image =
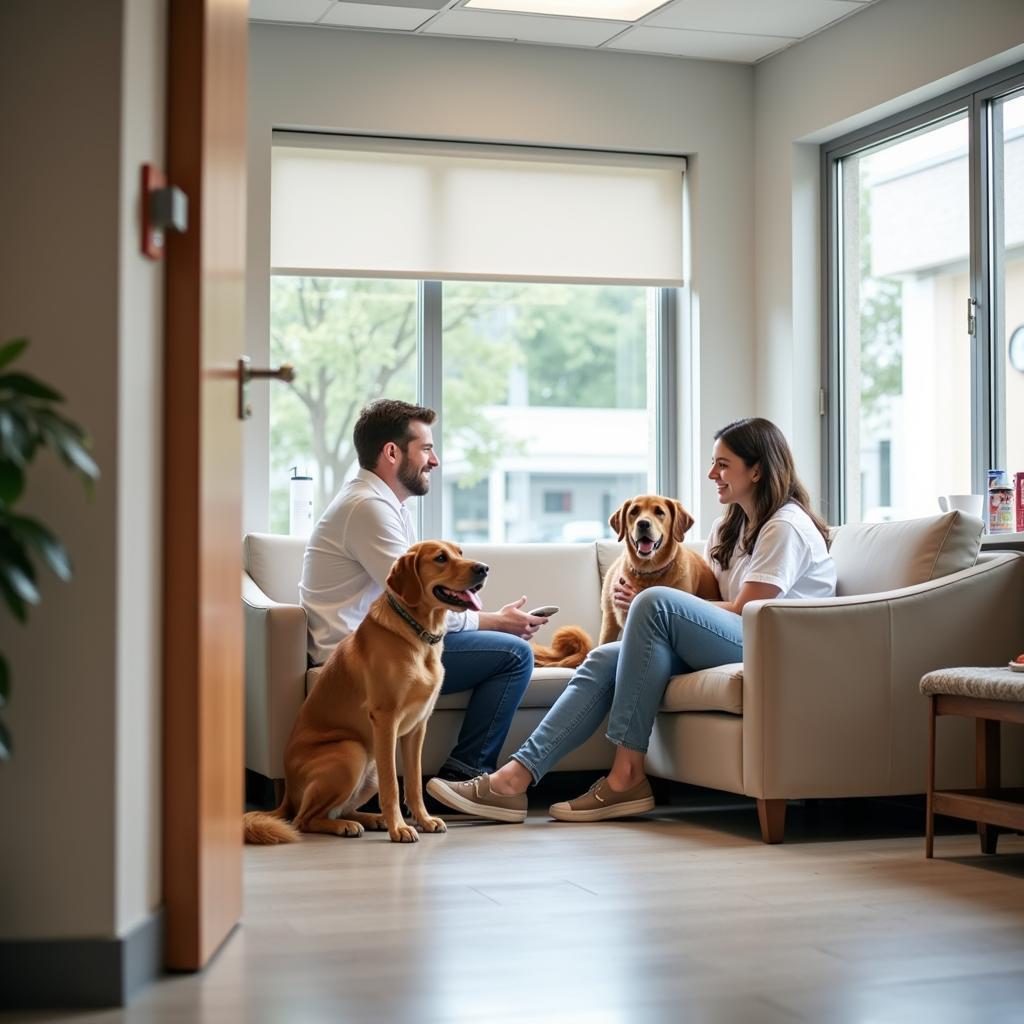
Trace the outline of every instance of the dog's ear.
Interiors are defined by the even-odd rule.
[[[678,501],[673,500],[671,503],[673,514],[672,537],[678,542],[682,541],[686,532],[693,526],[694,519]]]
[[[632,503],[631,499],[624,502],[620,508],[613,513],[609,519],[609,526],[616,532],[618,540],[623,540],[627,530],[627,517],[628,511]]]
[[[408,606],[418,605],[422,597],[422,583],[418,570],[418,553],[410,551],[399,557],[394,563],[385,582],[387,586],[404,605]]]

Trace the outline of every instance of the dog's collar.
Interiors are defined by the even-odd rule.
[[[645,577],[654,577],[662,575],[668,571],[672,564],[671,562],[661,567],[661,568],[649,571],[645,571],[638,569],[634,566],[630,567],[629,571],[638,576]]]
[[[416,621],[412,616],[395,598],[390,591],[386,591],[386,596],[390,605],[413,629],[419,638],[430,645],[435,645],[443,640],[444,633],[437,634],[429,632]]]

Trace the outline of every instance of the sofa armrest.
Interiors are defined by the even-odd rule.
[[[305,611],[300,606],[275,602],[266,595],[244,570],[242,576],[242,593],[245,639],[245,766],[269,778],[283,778],[283,750],[299,709],[305,697],[307,622]]]
[[[942,666],[998,664],[1021,646],[1024,617],[1024,556],[990,555],[971,568],[921,585],[878,594],[818,600],[752,602],[744,607],[743,774],[745,793],[762,799],[895,794],[924,791],[927,738],[926,705],[918,690],[921,675]]]

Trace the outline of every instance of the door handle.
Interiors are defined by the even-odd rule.
[[[249,357],[241,356],[238,360],[238,418],[242,420],[248,419],[253,413],[248,401],[248,385],[252,379],[274,379],[289,383],[295,379],[296,373],[292,364],[284,363],[276,368],[263,368],[255,369],[251,367]]]

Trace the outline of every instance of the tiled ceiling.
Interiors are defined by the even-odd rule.
[[[525,43],[624,51],[753,64],[868,7],[879,0],[670,0],[633,22],[604,18],[515,13],[511,10],[476,9],[464,6],[466,0],[250,0],[250,18],[256,22],[500,40]],[[594,8],[599,12],[603,0],[594,0]],[[507,7],[514,8],[517,0],[508,0]]]

